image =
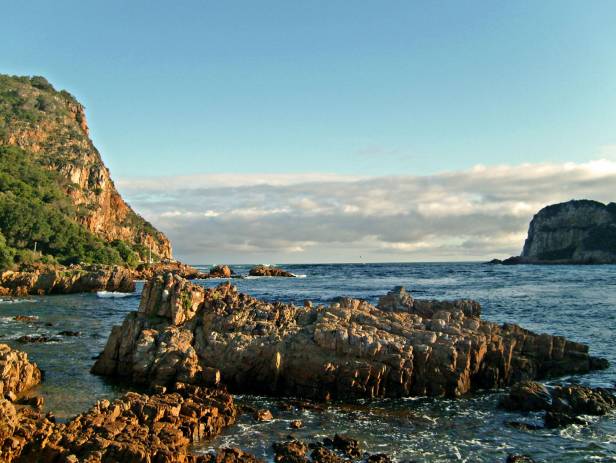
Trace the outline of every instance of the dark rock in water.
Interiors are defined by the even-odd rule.
[[[517,421],[508,421],[504,423],[509,427],[520,430],[525,431],[533,431],[541,429],[543,429],[543,426],[530,423],[523,422]]]
[[[38,321],[38,317],[36,316],[16,315],[18,316],[13,317],[14,320],[17,321],[23,322],[30,323]]]
[[[81,333],[78,331],[65,330],[58,333],[58,335],[62,336],[71,337],[76,337],[81,336]]]
[[[585,420],[573,414],[560,412],[548,411],[545,415],[544,420],[544,424],[545,428],[550,429],[559,428],[568,426],[572,424],[582,425],[586,425],[587,423]]]
[[[311,458],[314,463],[342,463],[344,460],[333,451],[325,446],[317,446],[311,453]]]
[[[221,380],[234,391],[251,392],[319,399],[343,399],[427,395],[456,397],[476,389],[504,387],[521,380],[587,372],[600,363],[588,355],[588,347],[557,336],[533,333],[512,324],[499,325],[481,320],[479,304],[473,300],[435,301],[416,300],[400,288],[385,296],[376,308],[365,301],[346,298],[329,306],[300,307],[281,303],[268,303],[237,292],[229,283],[206,289],[175,276],[169,275],[150,280],[145,284],[138,312],[127,315],[122,326],[113,328],[104,351],[93,367],[93,373],[127,378],[135,383],[169,385],[176,381],[215,386]]]
[[[535,460],[534,460],[530,457],[526,455],[517,455],[509,454],[506,460],[506,463],[535,463]]]
[[[275,462],[280,463],[306,463],[310,460],[305,456],[308,450],[308,445],[303,442],[296,440],[279,443],[274,443],[273,447],[275,454]]]
[[[264,409],[260,409],[262,410],[257,410],[254,414],[254,419],[258,421],[263,422],[271,421],[273,420],[273,416],[270,410]]]
[[[212,267],[209,272],[209,277],[214,278],[231,278],[233,274],[233,272],[230,267],[229,267],[225,265],[219,265]]]
[[[368,463],[392,463],[392,459],[386,454],[381,453],[379,454],[370,455],[367,460]]]
[[[249,274],[251,276],[279,277],[295,277],[295,275],[289,272],[279,268],[271,266],[263,265],[259,265],[250,269]]]
[[[352,459],[357,459],[361,457],[362,453],[359,444],[357,440],[345,435],[335,434],[333,441],[333,447],[341,451],[347,456]]]
[[[552,396],[546,387],[539,383],[531,381],[518,383],[511,387],[508,395],[501,400],[500,405],[507,410],[526,411],[535,411],[548,410],[552,404]]]
[[[54,342],[58,342],[61,340],[55,336],[41,335],[25,335],[17,338],[17,342],[24,344],[34,344]]]
[[[536,214],[530,224],[527,238],[521,256],[507,259],[502,264],[611,264],[616,263],[616,203],[604,204],[596,201],[584,200],[573,200],[568,202],[547,206]]]
[[[294,420],[290,423],[290,427],[293,429],[299,429],[303,427],[303,422],[300,420]]]
[[[510,393],[501,401],[501,405],[508,410],[531,411],[546,411],[544,422],[545,427],[550,428],[565,426],[569,424],[585,424],[584,420],[580,419],[578,415],[604,415],[616,407],[616,398],[610,390],[599,388],[590,388],[578,385],[563,386],[559,385],[548,388],[535,382],[523,382],[512,387]]]

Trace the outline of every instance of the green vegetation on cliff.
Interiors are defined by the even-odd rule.
[[[155,259],[171,256],[171,248],[166,237],[130,208],[119,195],[99,154],[90,139],[83,106],[67,91],[58,91],[43,77],[21,77],[0,75],[0,270],[15,264],[41,261],[66,264],[82,262],[87,263],[122,264],[133,267],[150,256]]]

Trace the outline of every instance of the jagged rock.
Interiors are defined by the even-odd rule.
[[[69,330],[59,331],[58,335],[68,337],[76,337],[81,336],[81,333],[82,332]]]
[[[237,413],[231,396],[222,390],[211,390],[188,385],[177,384],[173,392],[151,395],[130,392],[112,403],[106,400],[100,401],[87,412],[79,415],[67,423],[56,423],[49,417],[30,409],[16,410],[10,403],[0,401],[0,410],[5,412],[0,417],[0,448],[3,462],[83,461],[88,463],[179,462],[191,463],[256,462],[255,458],[236,449],[225,449],[214,455],[197,456],[189,453],[189,445],[193,442],[209,439],[234,422]]]
[[[530,457],[526,455],[519,455],[509,454],[506,459],[506,463],[535,463],[535,460],[534,460]]]
[[[240,293],[230,283],[207,289],[170,275],[147,281],[142,296],[139,311],[128,315],[121,326],[114,327],[103,352],[92,368],[93,373],[127,378],[138,384],[169,384],[179,380],[203,385],[215,373],[222,383],[239,392],[252,392],[320,399],[348,399],[366,397],[393,397],[423,395],[456,397],[475,389],[505,387],[522,380],[588,372],[597,364],[588,353],[588,347],[560,337],[534,333],[511,324],[500,325],[481,320],[479,303],[471,301],[413,301],[396,309],[381,310],[364,301],[345,298],[328,306],[299,307],[289,304],[264,302]]]
[[[3,294],[18,296],[52,294],[63,294],[102,291],[134,292],[135,286],[130,270],[117,266],[90,265],[92,266],[72,266],[68,267],[54,266],[26,268],[16,271],[6,271],[0,274],[0,287],[4,288]]]
[[[362,454],[358,441],[348,436],[344,435],[335,434],[333,441],[333,447],[341,451],[347,456],[352,459],[358,459]]]
[[[259,265],[250,269],[249,274],[251,276],[279,277],[295,277],[294,274],[279,268],[267,265]]]
[[[342,463],[344,460],[333,451],[325,446],[320,445],[315,448],[311,453],[311,458],[314,463]]]
[[[133,272],[133,278],[137,280],[148,280],[154,277],[171,273],[190,280],[195,279],[204,279],[210,276],[193,267],[177,261],[162,261],[164,262],[150,263],[152,264],[145,263],[138,265]]]
[[[544,418],[545,427],[551,428],[565,426],[569,424],[585,424],[584,420],[577,417],[581,415],[604,415],[616,407],[616,398],[611,390],[600,388],[591,388],[578,385],[557,385],[549,387],[530,381],[514,385],[508,395],[502,399],[501,405],[508,410],[531,411],[546,411]]]
[[[293,429],[299,429],[303,427],[303,422],[300,420],[293,420],[292,422],[291,420],[290,427]]]
[[[515,384],[501,402],[501,406],[507,410],[534,411],[545,410],[549,409],[552,403],[552,396],[546,387],[539,383],[532,381],[526,381]]]
[[[16,321],[18,321],[28,323],[32,323],[37,321],[39,317],[35,316],[18,315],[12,318]]]
[[[216,278],[231,278],[233,274],[233,271],[228,266],[224,265],[219,265],[212,267],[209,272],[209,277]]]
[[[272,421],[273,420],[273,416],[270,410],[264,409],[260,409],[255,412],[254,416],[255,420],[262,422]]]
[[[42,378],[42,374],[36,364],[29,361],[27,353],[11,349],[7,344],[0,344],[0,397],[10,394],[19,394],[40,383]]]
[[[530,224],[526,241],[521,255],[504,260],[502,264],[601,264],[616,263],[616,203],[610,203],[606,205],[596,201],[584,200],[573,200],[568,202],[547,206],[537,213],[533,218]]]
[[[276,463],[306,463],[309,461],[306,455],[309,446],[305,444],[306,443],[296,440],[285,442],[272,444],[275,453],[275,457],[274,459]]]

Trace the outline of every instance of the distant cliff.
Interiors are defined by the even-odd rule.
[[[99,153],[90,139],[84,107],[67,91],[57,91],[42,77],[19,77],[0,75],[0,176],[0,220],[6,226],[1,228],[0,243],[15,249],[32,249],[35,243],[43,253],[59,257],[58,261],[81,259],[106,263],[116,263],[118,254],[125,260],[135,255],[144,260],[151,252],[154,257],[170,258],[172,253],[169,239],[129,207],[117,191]],[[70,230],[64,240],[55,238],[54,234],[68,227]],[[15,229],[12,222],[25,214],[23,227]],[[20,215],[15,212],[15,206],[23,209]],[[84,230],[73,229],[75,224]],[[76,240],[79,244],[67,242]]]
[[[528,235],[521,256],[508,259],[503,262],[507,264],[528,263],[581,264],[597,264],[616,263],[616,203],[604,204],[596,201],[586,200],[573,200],[568,202],[547,206],[536,214],[530,224]]]

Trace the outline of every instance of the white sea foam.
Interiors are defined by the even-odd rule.
[[[96,293],[98,298],[121,298],[130,297],[135,295],[135,293],[110,292],[108,291],[99,291]]]
[[[13,299],[4,299],[0,298],[0,304],[13,304],[20,303],[33,302],[37,302],[36,300],[32,299],[17,299],[19,298]]]

